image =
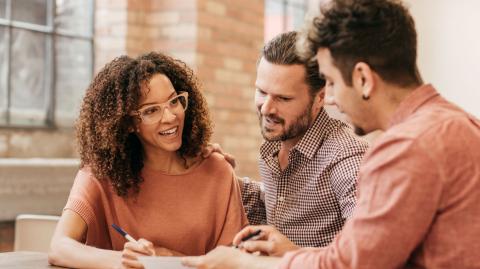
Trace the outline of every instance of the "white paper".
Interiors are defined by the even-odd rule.
[[[145,269],[185,269],[190,268],[185,266],[181,265],[180,257],[164,257],[158,256],[154,257],[150,256],[139,256],[139,261],[144,265]]]

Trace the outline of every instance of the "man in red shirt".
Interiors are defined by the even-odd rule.
[[[319,64],[319,70],[326,80],[326,102],[335,105],[348,116],[358,135],[362,135],[379,129],[385,131],[366,154],[359,171],[358,202],[352,216],[331,244],[323,248],[299,249],[271,226],[250,226],[241,231],[232,242],[249,251],[261,251],[284,257],[259,257],[226,248],[218,248],[205,256],[184,258],[185,264],[202,268],[303,268],[476,268],[480,268],[480,132],[480,121],[443,98],[432,85],[423,83],[416,65],[417,43],[414,22],[408,11],[398,0],[332,0],[322,10],[322,18],[316,18],[305,33],[304,42],[299,47],[304,50],[305,57],[315,57]],[[258,229],[262,230],[259,240],[241,243],[241,238]]]

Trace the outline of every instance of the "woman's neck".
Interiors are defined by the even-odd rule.
[[[169,174],[175,174],[183,172],[187,169],[186,163],[185,159],[180,156],[177,152],[160,152],[146,152],[144,160],[144,166],[151,170],[160,171]]]

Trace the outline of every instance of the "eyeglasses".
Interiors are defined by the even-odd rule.
[[[188,105],[188,92],[180,92],[179,94],[173,97],[167,101],[161,104],[156,104],[147,106],[138,110],[131,112],[130,115],[139,117],[144,124],[153,124],[158,122],[163,118],[164,110],[168,108],[170,112],[174,114],[186,110]]]

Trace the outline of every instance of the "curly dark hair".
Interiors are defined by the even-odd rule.
[[[76,124],[76,132],[82,167],[89,166],[96,179],[109,181],[119,196],[126,197],[131,190],[136,194],[139,190],[139,185],[143,180],[140,175],[143,165],[143,147],[136,134],[130,132],[134,124],[134,118],[128,114],[138,108],[141,92],[141,85],[149,80],[156,74],[162,74],[168,77],[177,92],[183,91],[188,92],[188,108],[185,113],[184,130],[182,136],[182,145],[177,152],[183,159],[196,157],[207,144],[212,134],[212,127],[206,102],[200,91],[198,82],[191,69],[183,62],[158,52],[151,52],[134,59],[127,56],[118,57],[106,65],[95,77],[86,92]]]
[[[399,0],[332,0],[321,8],[322,17],[315,17],[309,26],[304,31],[298,47],[305,58],[310,58],[315,56],[319,48],[325,48],[329,49],[335,64],[339,69],[346,84],[352,86],[352,72],[356,63],[365,62],[386,81],[401,86],[410,86],[422,82],[416,65],[417,51],[417,36],[414,22],[407,8]]]

